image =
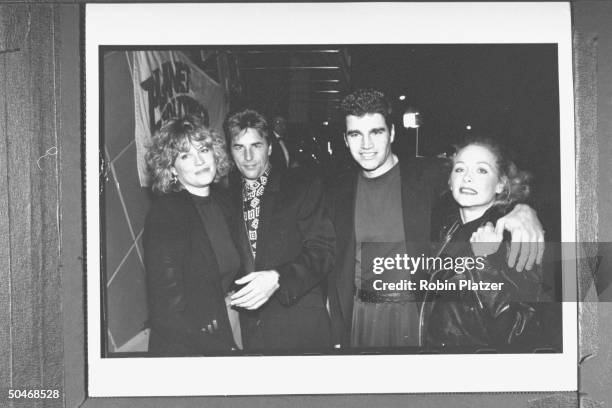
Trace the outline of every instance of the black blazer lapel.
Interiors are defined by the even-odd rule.
[[[431,189],[426,184],[423,177],[422,170],[414,159],[407,161],[400,161],[400,167],[402,208],[406,246],[407,253],[411,256],[417,257],[423,254],[427,255],[429,251],[431,207]],[[422,278],[422,271],[417,275]]]
[[[401,195],[402,203],[402,211],[404,227],[405,238],[407,245],[407,250],[410,250],[410,245],[414,237],[416,229],[416,214],[415,209],[417,197],[415,168],[413,159],[405,162],[400,162]]]
[[[236,238],[237,245],[242,257],[243,270],[243,274],[246,275],[250,273],[255,271],[255,261],[248,238],[245,224],[243,218],[237,219],[236,232]]]
[[[334,215],[338,246],[337,253],[343,258],[337,260],[337,265],[344,265],[337,273],[335,286],[341,307],[341,311],[345,322],[350,326],[350,321],[352,317],[355,271],[355,209],[357,178],[358,174],[353,172],[342,180],[337,187],[337,199],[334,205]]]
[[[242,273],[246,275],[255,270],[255,261],[250,246],[244,220],[243,209],[242,186],[242,180],[239,173],[236,172],[231,175],[235,176],[230,178],[229,198],[232,203],[233,212],[231,229],[238,249],[242,259]]]

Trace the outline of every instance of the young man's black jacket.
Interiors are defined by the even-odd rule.
[[[353,306],[355,291],[355,207],[356,189],[359,169],[355,169],[338,178],[330,187],[329,198],[330,211],[336,234],[336,248],[334,272],[329,279],[329,302],[332,325],[332,335],[333,343],[346,347],[350,345]],[[435,160],[415,158],[399,162],[400,169],[403,222],[407,254],[416,257],[428,254],[431,248],[430,224],[433,205],[444,188],[447,175],[441,163]],[[415,279],[427,279],[423,273],[417,271]]]

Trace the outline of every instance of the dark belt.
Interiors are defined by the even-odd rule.
[[[413,302],[416,300],[413,294],[409,293],[391,292],[369,291],[361,289],[357,289],[356,296],[360,301],[368,303],[404,303]]]

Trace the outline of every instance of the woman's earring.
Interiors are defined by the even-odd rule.
[[[173,173],[172,178],[171,180],[172,184],[176,184],[178,181],[176,174],[174,174]]]

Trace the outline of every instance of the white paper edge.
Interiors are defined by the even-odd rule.
[[[557,43],[559,52],[561,167],[562,227],[562,241],[575,243],[575,168],[572,71],[571,13],[569,3],[432,3],[170,4],[86,4],[86,166],[88,358],[88,393],[90,397],[107,396],[230,395],[467,392],[524,391],[577,391],[577,303],[563,303],[563,354],[481,355],[298,356],[294,357],[238,357],[101,359],[100,354],[100,249],[98,153],[99,106],[98,45],[212,45],[292,43],[300,44],[435,43]],[[564,280],[575,282],[575,271],[564,271]]]

